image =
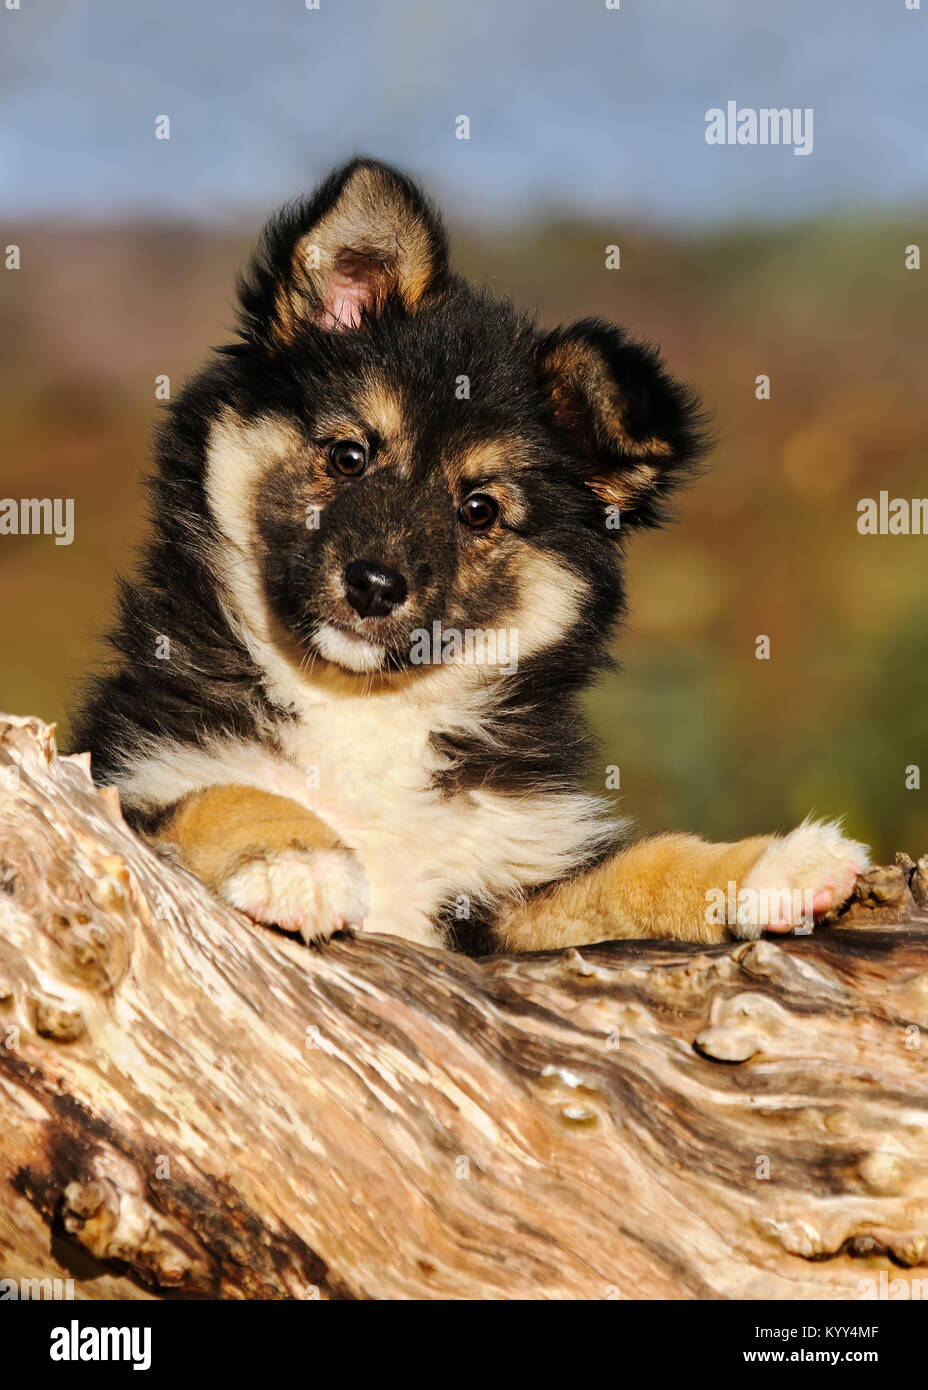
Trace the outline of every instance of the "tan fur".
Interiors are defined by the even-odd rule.
[[[627,848],[592,871],[503,911],[498,928],[501,947],[513,951],[531,951],[622,938],[666,938],[710,943],[728,939],[732,934],[725,926],[708,921],[707,894],[710,889],[724,889],[730,880],[741,884],[775,837],[759,836],[732,843],[709,843],[694,835],[670,833],[652,837]]]
[[[562,342],[548,354],[545,365],[551,400],[557,417],[575,436],[594,458],[603,444],[627,460],[641,460],[635,465],[607,473],[595,471],[588,480],[588,485],[606,503],[627,508],[653,485],[659,470],[646,461],[669,458],[672,451],[668,442],[655,436],[637,440],[627,429],[625,404],[618,386],[599,353],[588,342]]]
[[[524,441],[516,436],[500,435],[473,446],[453,460],[454,481],[461,479],[465,481],[490,477],[506,481],[521,468],[529,466],[533,456],[526,453]]]
[[[516,809],[483,794],[471,805],[472,821],[461,806],[437,835],[460,887],[467,872],[465,861],[453,852],[455,820],[471,852],[478,850],[477,824],[484,820],[489,832],[481,853],[470,859],[471,890],[498,906],[494,933],[498,948],[510,951],[535,951],[624,938],[671,939],[713,944],[735,936],[756,938],[764,928],[756,919],[729,924],[710,912],[710,896],[730,889],[772,886],[786,893],[798,888],[817,894],[830,890],[829,906],[839,906],[850,894],[855,878],[868,864],[866,848],[846,839],[838,824],[806,822],[786,836],[757,836],[733,843],[713,843],[682,833],[658,835],[621,850],[599,866],[526,898],[509,896],[499,875],[507,873],[497,856],[508,835],[519,835]],[[214,891],[255,918],[301,931],[305,938],[321,940],[348,920],[362,926],[371,911],[371,888],[382,905],[366,923],[370,930],[400,935],[424,945],[443,944],[428,920],[445,896],[419,899],[422,869],[435,876],[438,860],[420,859],[428,820],[440,822],[439,802],[432,800],[431,817],[410,826],[392,842],[388,824],[379,823],[383,807],[375,778],[355,787],[358,819],[353,823],[345,790],[319,803],[325,814],[344,823],[345,841],[323,819],[292,799],[244,785],[215,785],[186,797],[157,836]],[[540,879],[546,847],[548,870],[555,868],[553,850],[567,831],[554,798],[543,798],[519,809],[538,836],[539,865],[520,862],[521,883]],[[575,801],[572,808],[579,824],[593,809]],[[505,850],[504,858],[518,852],[516,839]],[[383,913],[383,903],[393,903],[395,914]],[[411,812],[424,789],[406,807]]]
[[[504,911],[499,922],[500,943],[509,949],[533,950],[622,938],[665,938],[711,943],[735,937],[755,940],[765,931],[811,930],[814,918],[839,907],[850,897],[857,877],[870,864],[867,847],[847,838],[840,823],[807,820],[785,836],[757,836],[733,843],[710,843],[688,834],[663,834],[632,845],[594,869]]]
[[[365,423],[378,432],[383,439],[392,442],[402,437],[404,426],[404,417],[397,394],[381,380],[370,380],[365,383],[359,396],[359,407],[364,417]]]
[[[276,333],[286,343],[292,342],[300,321],[308,316],[333,327],[326,310],[329,289],[340,281],[364,283],[370,304],[378,306],[391,288],[397,290],[409,308],[414,308],[424,293],[434,272],[429,234],[425,223],[411,216],[407,204],[378,169],[360,168],[352,175],[331,211],[295,246],[292,277],[277,293]]]
[[[619,475],[593,474],[587,480],[587,485],[605,504],[626,508],[635,500],[641,497],[652,485],[657,476],[658,470],[647,465],[641,465],[625,470]]]
[[[268,469],[306,448],[305,441],[295,427],[278,416],[268,415],[248,424],[228,407],[212,425],[206,480],[207,502],[217,527],[214,552],[216,572],[222,586],[225,609],[230,622],[257,662],[262,662],[273,684],[284,679],[301,658],[292,638],[274,618],[261,581],[255,538],[254,513],[256,490]]]
[[[512,463],[511,455],[507,453],[505,441],[500,439],[478,445],[470,448],[459,458],[455,460],[454,471],[459,478],[465,481],[511,471]]]
[[[318,433],[328,438],[367,441],[373,433],[380,437],[381,447],[378,453],[401,472],[405,472],[409,461],[410,443],[404,427],[404,417],[399,397],[378,374],[372,372],[361,378],[349,401],[341,400],[331,409],[321,409],[317,417],[316,426]]]
[[[499,436],[471,448],[461,456],[451,457],[443,462],[450,490],[462,499],[479,486],[479,491],[489,493],[499,504],[501,515],[509,525],[520,526],[526,518],[526,508],[523,492],[518,483],[518,472],[531,456],[527,455],[522,441]],[[481,537],[481,549],[493,542],[492,537]]]
[[[271,857],[292,849],[330,850],[344,847],[338,837],[324,821],[291,799],[240,785],[213,786],[186,797],[158,833],[157,840],[175,847],[181,861],[208,884],[212,890],[221,894],[228,880],[250,860]]]

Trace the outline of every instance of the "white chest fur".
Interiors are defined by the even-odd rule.
[[[433,722],[410,702],[398,707],[389,700],[366,699],[330,704],[284,735],[289,761],[304,772],[304,787],[299,798],[331,825],[361,857],[371,888],[373,909],[367,928],[422,941],[437,940],[431,922],[440,907],[449,905],[456,915],[467,917],[474,908],[557,877],[569,870],[588,840],[598,806],[581,796],[508,796],[481,790],[445,796],[431,784],[442,762],[430,739]]]
[[[189,792],[220,783],[249,785],[290,797],[322,817],[360,857],[371,887],[372,911],[365,928],[433,945],[441,942],[433,920],[443,906],[466,918],[479,904],[488,904],[565,875],[604,833],[604,803],[575,793],[506,795],[482,789],[445,796],[431,784],[443,762],[430,737],[434,729],[459,728],[469,720],[461,708],[403,693],[302,700],[295,719],[279,726],[280,756],[257,744],[223,739],[195,749],[172,744],[138,761],[122,784],[137,803],[166,804]]]

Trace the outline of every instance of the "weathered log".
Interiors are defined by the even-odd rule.
[[[57,757],[51,730],[36,720],[0,716],[0,1278],[73,1278],[77,1298],[217,1295],[230,1298],[441,1297],[859,1298],[862,1279],[928,1277],[928,1109],[921,1032],[928,1027],[928,860],[872,872],[842,921],[811,936],[707,947],[628,941],[562,952],[475,960],[363,934],[315,949],[253,924],[217,903],[193,877],[157,856],[122,823],[115,793],[93,788],[86,758]]]

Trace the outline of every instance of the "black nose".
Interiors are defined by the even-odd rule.
[[[345,567],[344,578],[347,600],[360,616],[385,616],[404,601],[408,592],[407,581],[400,572],[378,561],[367,559],[359,559],[351,562]]]

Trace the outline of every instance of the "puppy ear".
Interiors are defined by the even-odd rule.
[[[547,335],[541,350],[541,373],[556,427],[565,433],[588,465],[587,484],[606,505],[619,508],[622,525],[658,525],[662,519],[664,497],[690,473],[707,446],[698,397],[666,372],[656,351],[628,341],[622,329],[592,318]]]
[[[268,342],[292,343],[302,328],[310,324],[331,331],[361,328],[366,315],[380,313],[391,294],[412,311],[447,273],[447,241],[440,217],[413,182],[389,166],[370,160],[356,160],[333,173],[311,197],[287,206],[268,226],[248,273],[238,286],[246,335]]]

